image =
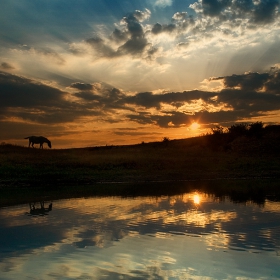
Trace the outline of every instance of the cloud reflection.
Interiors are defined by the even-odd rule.
[[[34,219],[25,215],[28,206],[9,207],[0,210],[1,240],[7,239],[1,248],[0,255],[1,260],[0,271],[9,279],[14,279],[21,275],[32,277],[32,271],[53,279],[59,279],[63,276],[69,279],[85,278],[90,279],[118,279],[122,277],[126,279],[168,279],[172,276],[176,279],[208,277],[212,279],[226,278],[235,274],[237,265],[245,276],[246,268],[242,263],[231,264],[232,258],[247,258],[250,252],[261,252],[254,262],[261,264],[264,257],[272,263],[268,266],[275,273],[280,273],[278,269],[273,266],[274,258],[279,250],[279,236],[280,228],[275,223],[275,219],[279,219],[280,213],[275,211],[278,205],[261,208],[253,204],[233,204],[228,201],[216,203],[214,198],[206,194],[193,192],[187,194],[168,197],[153,197],[124,199],[116,198],[97,198],[62,200],[53,202],[53,210],[50,215]],[[218,259],[219,267],[215,272],[212,268],[212,260],[214,252]],[[234,255],[237,249],[247,253],[244,255]],[[200,265],[210,268],[208,272],[201,270]],[[229,266],[229,271],[224,271],[223,265]],[[254,276],[262,271],[260,265]],[[193,202],[199,200],[199,205]],[[59,258],[59,262],[53,261]],[[33,270],[27,270],[32,266]]]

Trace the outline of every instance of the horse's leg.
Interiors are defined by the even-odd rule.
[[[34,142],[31,142],[31,145],[33,149],[34,147]]]

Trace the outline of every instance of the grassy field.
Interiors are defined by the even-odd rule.
[[[44,149],[30,148],[6,144],[0,145],[0,189],[8,200],[9,192],[22,190],[35,191],[43,188],[49,191],[65,188],[76,194],[82,185],[85,191],[94,189],[96,193],[103,192],[111,194],[107,183],[125,183],[129,184],[159,182],[171,182],[226,179],[280,179],[280,150],[279,146],[280,134],[268,133],[258,137],[248,137],[243,136],[233,137],[228,134],[216,134],[180,140],[170,140],[166,138],[161,142],[149,143],[127,146],[111,146],[68,149]],[[125,189],[127,193],[127,185],[117,186],[119,194]]]
[[[155,143],[142,144],[131,146],[119,146],[54,150],[46,149],[42,150],[9,145],[0,145],[0,186],[23,185],[28,186],[60,184],[91,184],[97,182],[139,182],[152,181],[209,179],[228,178],[280,177],[280,160],[279,153],[271,152],[271,145],[266,150],[261,140],[240,140],[233,145],[237,146],[232,150],[225,150],[216,145],[213,149],[212,144],[206,144],[206,137]]]

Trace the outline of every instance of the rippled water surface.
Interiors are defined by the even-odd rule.
[[[111,197],[107,198],[85,198],[53,201],[52,210],[48,209],[49,201],[45,201],[45,212],[41,211],[39,201],[35,205],[35,211],[27,204],[0,209],[0,279],[261,279],[280,279],[280,203],[266,200],[263,206],[248,202],[240,204],[230,202],[229,200],[219,201],[212,196],[201,193],[192,192],[170,197],[150,197],[128,198]]]

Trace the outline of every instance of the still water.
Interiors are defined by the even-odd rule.
[[[192,192],[174,196],[123,198],[118,197],[66,199],[52,201],[52,207],[48,208],[50,201],[45,201],[43,212],[39,201],[34,204],[0,208],[0,279],[261,279],[280,279],[280,202],[266,200],[262,206],[251,202],[233,203],[228,199],[220,200],[204,193]]]

